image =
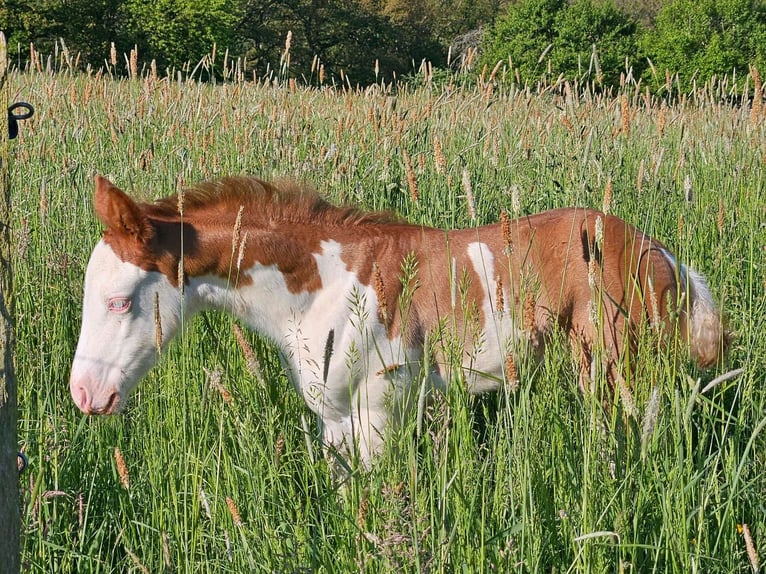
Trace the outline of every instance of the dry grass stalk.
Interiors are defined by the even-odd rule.
[[[126,547],[125,550],[131,559],[138,570],[144,574],[149,574],[149,570],[143,565],[138,556]]]
[[[360,502],[357,514],[357,525],[360,530],[364,530],[369,507],[369,489],[365,488],[362,494],[362,498]]]
[[[234,255],[237,251],[240,242],[242,223],[242,217],[244,209],[244,205],[240,205],[235,221],[232,238],[231,256],[231,260],[234,260]]]
[[[607,181],[604,192],[603,200],[602,211],[606,214],[610,213],[613,191],[613,185],[610,177]]]
[[[373,261],[374,287],[375,292],[378,302],[378,316],[380,321],[386,326],[388,319],[387,300],[385,291],[385,287],[379,265]]]
[[[535,306],[536,308],[535,300],[532,294],[528,293],[525,298],[523,309],[523,328],[529,332],[533,331],[535,324]]]
[[[248,231],[246,231],[240,242],[238,252],[236,264],[237,271],[241,271],[241,267],[244,257],[245,249],[248,237]]]
[[[412,202],[417,202],[419,199],[419,192],[417,180],[410,155],[405,151],[403,151],[403,157],[405,165],[405,169],[408,185],[410,195]]]
[[[220,369],[216,368],[211,370],[204,369],[207,377],[207,381],[210,387],[217,391],[219,393],[226,404],[230,404],[232,401],[231,395],[221,382],[222,375]]]
[[[119,447],[114,447],[114,458],[117,469],[120,482],[122,486],[125,490],[130,490],[130,482],[128,470],[122,453]]]
[[[603,248],[604,240],[604,223],[602,217],[598,216],[596,219],[594,228],[595,234],[595,243],[598,248],[601,249]]]
[[[185,278],[184,261],[183,257],[180,257],[178,262],[177,271],[177,277],[178,289],[182,295],[184,291],[185,282]]]
[[[444,151],[442,148],[442,141],[438,138],[434,138],[434,165],[436,168],[436,172],[440,175],[444,175],[447,171],[447,159],[444,155]]]
[[[138,52],[137,45],[134,45],[134,48],[130,50],[129,68],[130,76],[133,80],[138,77]]]
[[[208,519],[212,520],[212,515],[208,499],[204,490],[200,486],[199,492],[199,496],[201,505]]]
[[[114,42],[110,42],[110,62],[111,66],[116,67],[117,65],[117,51]]]
[[[627,95],[623,94],[620,99],[622,132],[625,136],[629,136],[631,131],[631,113],[629,101]]]
[[[660,398],[659,387],[655,386],[652,390],[647,404],[642,427],[641,443],[644,449],[645,449],[654,432],[660,408]]]
[[[168,570],[173,570],[173,566],[171,558],[169,542],[168,536],[166,532],[162,532],[161,536],[163,549],[163,556],[165,564]]]
[[[573,133],[574,129],[573,125],[571,121],[565,113],[561,118],[561,122],[567,130],[568,132]]]
[[[503,288],[502,277],[498,274],[496,278],[496,298],[495,307],[498,314],[504,313],[505,309],[504,293]]]
[[[506,355],[505,366],[507,387],[510,392],[516,392],[519,388],[519,381],[517,367],[512,353],[509,351]]]
[[[466,196],[468,212],[472,221],[475,221],[476,217],[476,213],[475,200],[470,179],[470,175],[467,168],[464,168],[462,174],[462,185]]]
[[[84,496],[82,492],[79,492],[77,498],[78,520],[78,526],[81,530],[84,523]]]
[[[260,364],[253,349],[252,348],[239,325],[235,323],[232,327],[237,342],[241,349],[246,362],[246,367],[249,373],[260,380],[263,378],[261,372]]]
[[[241,518],[240,514],[236,505],[232,498],[227,496],[225,499],[228,508],[233,520],[234,525],[238,527],[242,526],[243,522]]]
[[[274,449],[274,464],[275,468],[279,468],[281,462],[281,458],[284,453],[285,449],[285,440],[284,435],[280,434],[277,439]]]
[[[163,336],[161,321],[160,305],[159,300],[159,292],[155,292],[154,305],[154,312],[155,334],[155,344],[158,355],[161,353],[162,346]]]
[[[635,416],[636,412],[635,401],[633,395],[624,378],[618,372],[615,377],[615,380],[618,387],[619,394],[626,412],[631,417]]]
[[[506,255],[510,255],[512,252],[512,242],[511,219],[508,213],[505,210],[501,212],[501,227],[503,239],[504,247],[504,251]]]
[[[742,532],[745,542],[746,549],[749,561],[753,570],[754,574],[758,574],[760,572],[759,559],[748,524],[744,523],[742,525]]]
[[[657,127],[660,137],[664,136],[665,131],[667,122],[667,104],[663,101],[660,108],[657,120]]]

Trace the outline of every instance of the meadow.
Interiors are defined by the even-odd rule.
[[[212,84],[145,73],[117,79],[107,72],[77,73],[64,66],[54,73],[43,67],[11,72],[11,95],[37,107],[12,145],[13,219],[20,446],[31,463],[22,475],[23,569],[29,572],[274,572],[285,573],[332,572],[754,572],[766,552],[766,109],[752,101],[754,77],[737,90],[740,106],[721,102],[734,89],[723,81],[665,101],[628,82],[617,94],[604,95],[583,86],[559,84],[522,89],[481,81],[464,84],[424,80],[395,90],[379,85],[363,91],[238,78]],[[84,267],[101,230],[90,206],[96,172],[143,200],[166,196],[195,181],[234,174],[305,180],[331,201],[394,211],[412,222],[442,227],[466,227],[497,221],[503,209],[516,216],[568,205],[604,207],[650,233],[706,276],[736,338],[725,364],[704,372],[645,343],[628,393],[611,395],[603,382],[595,394],[581,394],[567,344],[556,339],[542,364],[519,363],[520,386],[487,397],[469,397],[458,380],[390,441],[390,447],[371,471],[357,471],[341,492],[327,467],[311,414],[288,384],[273,346],[218,313],[198,316],[133,395],[123,415],[105,418],[81,416],[69,396],[68,373],[79,331]]]

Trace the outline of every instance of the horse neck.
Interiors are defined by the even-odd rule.
[[[184,257],[184,265],[189,272],[188,297],[190,310],[195,311],[213,308],[229,313],[248,324],[253,329],[277,341],[291,329],[291,324],[302,322],[316,300],[334,288],[334,282],[341,276],[344,265],[340,257],[341,243],[315,229],[294,225],[282,225],[272,229],[243,225],[240,231],[223,240],[224,233],[200,233],[198,248]]]

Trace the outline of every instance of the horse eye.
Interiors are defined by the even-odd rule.
[[[115,313],[124,313],[128,311],[131,305],[131,301],[129,298],[121,297],[115,297],[108,300],[108,310]]]

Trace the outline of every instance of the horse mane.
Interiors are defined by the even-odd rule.
[[[183,215],[192,217],[205,211],[216,210],[222,206],[229,206],[235,214],[241,206],[250,207],[249,216],[274,221],[347,226],[401,223],[402,219],[389,212],[368,212],[352,207],[341,207],[333,205],[320,196],[312,187],[289,180],[268,182],[252,177],[226,177],[221,179],[199,183],[183,191]],[[164,219],[176,219],[180,217],[179,206],[180,195],[173,195],[141,205],[149,216]]]

